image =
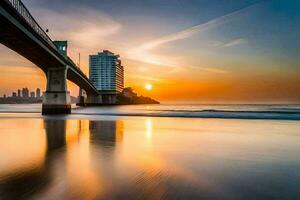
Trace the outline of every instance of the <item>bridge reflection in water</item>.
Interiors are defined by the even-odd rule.
[[[76,197],[85,199],[90,195],[94,196],[99,194],[100,183],[96,174],[93,173],[90,157],[90,150],[91,138],[93,138],[94,143],[98,143],[100,152],[103,144],[103,149],[114,149],[118,142],[122,142],[122,121],[99,121],[77,120],[54,120],[50,119],[38,120],[33,120],[20,119],[20,125],[15,126],[12,133],[9,126],[12,125],[9,121],[2,123],[8,127],[3,127],[0,136],[0,154],[1,158],[0,167],[0,199],[30,199],[33,197],[44,199],[46,194],[38,195],[43,191],[55,184],[60,182],[62,177],[66,178],[72,188],[77,187]],[[72,194],[74,192],[65,188],[67,193]],[[65,167],[57,169],[62,163],[67,163],[61,166]],[[51,191],[51,199],[53,198],[53,191]],[[56,188],[59,190],[63,188]],[[84,186],[81,185],[85,182]]]

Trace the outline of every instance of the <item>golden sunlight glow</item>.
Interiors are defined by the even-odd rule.
[[[31,171],[35,169],[41,168],[44,164],[47,145],[46,135],[43,128],[43,120],[35,120],[19,119],[17,125],[12,121],[14,120],[5,119],[1,120],[0,151],[1,160],[0,165],[0,175],[1,179],[9,178],[9,174],[17,174]]]
[[[146,134],[147,138],[147,139],[151,139],[152,137],[152,128],[153,126],[151,118],[147,118],[145,121]]]
[[[146,84],[145,85],[145,89],[149,91],[153,89],[153,88],[152,84],[148,83]]]
[[[101,175],[99,171],[96,172],[93,166],[93,159],[91,159],[90,143],[89,120],[67,120],[67,128],[66,137],[72,139],[67,141],[67,174],[69,186],[76,195],[82,195],[80,199],[84,198],[87,199],[95,199],[98,194],[101,194],[102,190]],[[85,187],[81,187],[83,182],[85,183]],[[86,193],[83,192],[86,191]]]

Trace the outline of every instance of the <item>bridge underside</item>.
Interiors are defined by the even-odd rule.
[[[60,67],[58,66],[63,66],[61,62],[60,64],[56,58],[54,57],[42,47],[42,45],[40,41],[33,42],[33,38],[29,38],[28,34],[24,34],[25,29],[22,31],[9,21],[0,14],[0,42],[4,45],[18,53],[29,60],[33,63],[41,68],[45,73],[47,68],[55,66]],[[33,37],[35,37],[34,34],[27,32]]]
[[[90,95],[97,96],[98,92],[81,70],[77,68],[69,58],[63,57],[55,47],[42,37],[25,21],[20,14],[5,1],[0,0],[0,43],[6,46],[24,57],[43,70],[47,78],[47,89],[44,94],[43,107],[43,114],[63,114],[70,113],[71,105],[69,92],[67,90],[66,80],[68,79],[82,88]]]

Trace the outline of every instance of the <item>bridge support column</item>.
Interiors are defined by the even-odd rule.
[[[83,96],[83,91],[81,87],[79,90],[78,101],[76,105],[79,106],[85,106],[85,99],[86,99],[84,95]]]
[[[65,68],[54,68],[48,69],[47,74],[47,89],[43,96],[42,114],[44,115],[55,114],[70,114],[71,112],[71,103],[70,94],[67,90],[67,67],[63,67]]]
[[[85,106],[85,97],[84,96],[80,96],[79,94],[78,99],[78,101],[76,105],[79,106]]]
[[[86,105],[99,105],[103,104],[102,96],[100,95],[89,95],[88,93],[87,98],[85,104]]]

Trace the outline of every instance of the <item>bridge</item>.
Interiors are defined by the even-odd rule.
[[[65,55],[55,46],[53,42],[44,30],[40,26],[32,16],[21,0],[0,0],[0,43],[6,46],[26,58],[40,68],[45,73],[47,80],[47,86],[43,96],[42,114],[71,114],[71,103],[70,94],[67,89],[67,79],[71,81],[87,92],[87,103],[96,104],[101,102],[101,97],[98,91],[88,78],[67,55]]]

